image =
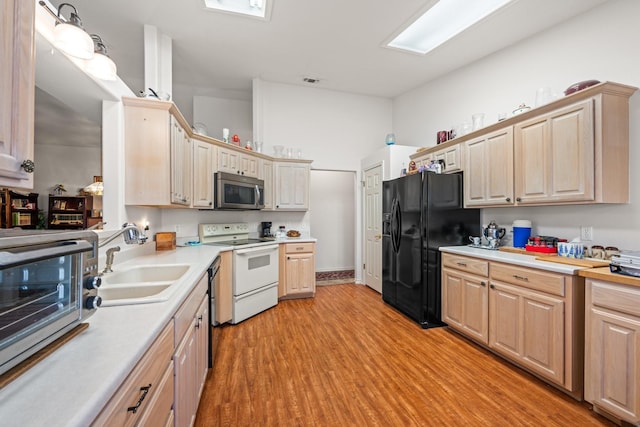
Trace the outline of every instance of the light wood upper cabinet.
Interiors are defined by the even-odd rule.
[[[301,211],[308,210],[309,206],[309,187],[310,183],[309,179],[310,171],[310,167],[308,163],[278,162],[274,163],[275,171],[275,210]]]
[[[193,142],[193,207],[206,208],[212,208],[213,186],[213,166],[215,159],[216,147],[208,143],[194,139]]]
[[[178,122],[174,116],[171,116],[170,121],[171,132],[170,143],[171,148],[170,165],[171,187],[171,203],[188,206],[191,204],[192,182],[192,165],[193,157],[192,142],[185,130]]]
[[[0,47],[0,96],[0,186],[28,189],[33,189],[33,173],[29,173],[21,166],[24,160],[34,160],[34,106],[35,74],[34,61],[35,55],[34,40],[35,2],[27,0],[1,0],[0,5]]]
[[[185,129],[188,127],[171,102],[133,98],[123,98],[125,119],[125,203],[129,205],[164,206],[182,206],[187,207],[191,205],[192,177],[192,151],[191,140]]]
[[[513,127],[507,127],[465,142],[464,191],[465,207],[492,206],[506,206],[513,205]]]
[[[264,206],[263,210],[272,210],[274,206],[274,162],[267,160],[262,160],[262,166],[260,169],[260,173],[259,178],[264,181]]]
[[[230,148],[218,147],[218,158],[217,171],[235,174],[244,175],[252,177],[258,177],[259,173],[258,167],[260,159],[248,153],[243,153]]]
[[[590,99],[579,103],[517,124],[514,129],[515,178],[516,200],[519,205],[561,202],[578,202],[593,201],[595,196],[594,175],[594,101]]]
[[[434,158],[436,161],[440,161],[444,162],[444,173],[451,173],[460,171],[463,167],[462,162],[462,149],[460,144],[456,144],[435,153],[434,154]]]
[[[594,405],[594,409],[602,410],[634,425],[640,425],[640,287],[614,283],[593,279],[586,279],[586,299],[585,382],[585,399]]]

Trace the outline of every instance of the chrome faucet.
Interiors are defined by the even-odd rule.
[[[119,252],[120,251],[120,247],[118,246],[114,246],[116,247],[109,248],[106,253],[106,263],[105,267],[102,272],[101,275],[112,272],[113,271],[111,268],[113,264],[114,260],[115,252]]]
[[[102,241],[100,241],[98,247],[101,247],[108,243],[112,241],[120,235],[123,234],[123,237],[126,244],[144,244],[148,238],[148,237],[144,235],[143,231],[134,224],[130,223],[124,223],[122,229]]]

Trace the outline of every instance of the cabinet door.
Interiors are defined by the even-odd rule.
[[[197,140],[193,140],[193,206],[203,208],[212,208],[213,186],[213,163],[215,147],[213,145]]]
[[[191,205],[192,162],[192,157],[191,140],[185,131],[173,116],[171,116],[171,157],[170,161],[171,173],[171,202],[176,204],[185,205]]]
[[[461,144],[457,144],[435,153],[435,160],[440,161],[441,159],[444,163],[444,168],[443,172],[447,173],[451,173],[459,171],[462,169],[461,156]]]
[[[490,339],[489,344],[495,350],[508,356],[516,361],[558,384],[564,385],[564,303],[562,299],[516,287],[492,281],[490,292],[489,335]]]
[[[487,279],[482,277],[466,274],[458,271],[445,268],[442,275],[442,299],[443,311],[442,317],[443,321],[468,336],[486,344],[488,340],[488,302]]]
[[[236,174],[239,173],[240,167],[240,160],[239,153],[233,150],[219,147],[218,150],[218,158],[217,171],[224,172]]]
[[[308,164],[283,163],[275,165],[276,171],[276,209],[281,210],[297,210],[301,211],[308,210],[309,202],[309,168]]]
[[[196,345],[197,351],[195,375],[195,388],[196,392],[195,405],[195,411],[197,411],[198,404],[206,379],[208,372],[208,356],[210,343],[209,342],[209,319],[210,299],[208,293],[203,298],[197,313],[196,324]]]
[[[258,158],[248,154],[240,155],[239,161],[240,163],[240,173],[244,175],[257,178],[259,174],[259,166],[258,168],[259,163]]]
[[[315,293],[315,258],[313,253],[301,253],[299,254],[287,254],[286,265],[286,283],[287,295],[299,293]]]
[[[497,206],[513,204],[513,128],[509,127],[489,134],[480,138],[468,141],[465,145],[464,164],[465,206]]]
[[[640,364],[640,318],[613,313],[591,307],[587,334],[590,334],[590,347],[586,348],[587,362],[585,398],[595,404],[623,419],[635,423],[640,422],[640,383],[638,379]]]
[[[270,161],[264,160],[262,163],[262,168],[260,169],[260,173],[259,177],[264,181],[264,210],[272,210],[274,205],[274,164]]]
[[[0,185],[26,189],[33,189],[33,174],[25,171],[21,166],[23,160],[34,160],[34,92],[35,88],[34,65],[34,27],[35,5],[34,1],[14,0],[3,0],[0,4],[1,17],[0,38],[0,90],[1,95],[0,104]]]
[[[195,385],[196,375],[197,342],[196,327],[196,320],[194,317],[184,339],[179,344],[174,357],[175,378],[174,409],[176,426],[191,426],[195,420],[197,406],[196,383]]]
[[[588,100],[518,124],[514,128],[514,146],[516,162],[515,176],[516,194],[518,204],[536,203],[535,204],[594,200],[595,195],[594,180],[594,123],[593,100]]]

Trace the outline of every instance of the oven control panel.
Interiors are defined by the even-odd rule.
[[[247,223],[228,223],[226,224],[199,224],[199,238],[201,243],[206,243],[224,240],[235,237],[248,237],[249,231],[249,227]]]

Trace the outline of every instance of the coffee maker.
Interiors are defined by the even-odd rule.
[[[266,238],[274,236],[271,233],[272,222],[261,222],[260,231],[260,237]]]

